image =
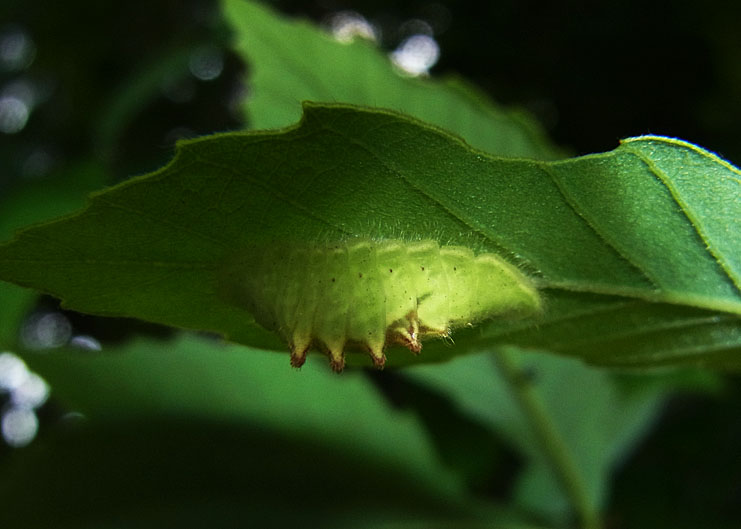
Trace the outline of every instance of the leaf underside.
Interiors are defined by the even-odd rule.
[[[735,367],[741,343],[739,277],[739,170],[691,144],[659,137],[634,138],[608,153],[555,162],[494,158],[435,128],[394,113],[351,106],[306,104],[303,120],[293,128],[276,131],[228,133],[180,143],[176,158],[165,168],[94,195],[87,209],[77,215],[21,232],[14,241],[0,248],[0,278],[56,295],[71,309],[105,315],[130,316],[185,328],[213,331],[242,344],[285,351],[277,337],[257,326],[249,313],[218,294],[224,263],[246,248],[279,242],[340,240],[351,237],[432,239],[501,255],[533,278],[542,290],[547,308],[542,317],[516,321],[492,321],[453,336],[456,345],[429,341],[417,359],[401,352],[388,354],[388,365],[441,360],[463,353],[507,344],[574,355],[605,365],[656,365],[690,362]],[[720,217],[712,197],[725,197]],[[349,362],[368,363],[362,356]]]

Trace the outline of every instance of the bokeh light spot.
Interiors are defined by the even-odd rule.
[[[35,56],[35,45],[27,32],[19,26],[15,25],[10,25],[0,31],[0,69],[7,71],[17,71],[22,70],[31,65]]]
[[[30,349],[47,349],[60,347],[66,344],[70,339],[72,332],[71,325],[69,321],[62,313],[56,312],[33,314],[23,326],[21,333],[21,339],[24,345]]]
[[[49,397],[50,389],[48,385],[40,376],[30,371],[27,377],[13,392],[11,397],[11,401],[15,406],[32,409],[37,408],[44,404]]]
[[[377,30],[363,16],[356,12],[352,11],[341,11],[330,16],[328,24],[330,31],[336,40],[343,43],[349,43],[358,38],[364,38],[375,42],[378,37]]]
[[[0,391],[11,392],[22,385],[29,376],[29,372],[24,362],[19,357],[12,353],[3,351],[0,355]]]
[[[0,132],[7,134],[13,134],[19,132],[26,126],[30,112],[28,105],[22,100],[15,96],[4,96],[0,98]]]
[[[89,351],[101,351],[102,347],[101,343],[95,338],[91,336],[85,335],[79,335],[73,337],[70,341],[70,345],[75,347],[81,349]]]
[[[391,55],[393,63],[404,72],[412,76],[418,76],[428,74],[431,67],[436,63],[439,58],[440,53],[439,46],[433,37],[422,34],[418,34],[405,39]]]
[[[1,424],[2,435],[8,445],[15,447],[23,447],[30,443],[34,438],[38,430],[38,420],[34,411],[30,409],[19,407],[15,407],[9,409],[3,413]]]
[[[22,168],[22,173],[24,177],[34,178],[42,176],[48,173],[54,164],[54,157],[49,150],[43,147],[38,147],[29,154],[23,163]]]
[[[223,71],[224,65],[224,59],[222,51],[214,47],[207,46],[199,49],[191,54],[189,61],[189,68],[192,74],[200,80],[207,81],[213,80],[219,77]]]

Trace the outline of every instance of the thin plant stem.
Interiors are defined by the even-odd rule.
[[[511,352],[498,350],[494,355],[498,369],[508,383],[522,411],[526,417],[552,468],[559,482],[566,494],[584,529],[599,529],[601,525],[599,516],[589,500],[586,486],[570,450],[547,411],[537,393],[531,380],[519,366]]]

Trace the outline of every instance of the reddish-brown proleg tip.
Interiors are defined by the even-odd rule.
[[[332,370],[336,373],[341,373],[344,369],[345,365],[345,361],[344,358],[340,358],[342,359],[330,359],[330,366]]]
[[[415,355],[416,355],[420,354],[422,347],[421,343],[417,341],[409,341],[407,345],[408,349]]]
[[[291,355],[290,362],[291,366],[295,368],[299,368],[303,366],[306,360],[305,356],[301,356]]]
[[[404,346],[408,348],[414,355],[418,355],[421,352],[422,346],[416,335],[410,335],[409,337],[405,337],[401,342]]]
[[[378,355],[371,353],[371,357],[374,367],[380,370],[384,368],[386,362],[386,358],[385,354],[381,353]]]
[[[295,368],[299,368],[305,364],[306,358],[307,349],[305,349],[300,351],[296,350],[292,350],[290,356],[290,360],[291,366]]]
[[[412,353],[416,355],[420,353],[422,346],[418,339],[409,335],[405,333],[398,333],[390,336],[387,342],[389,344],[397,344],[405,347],[409,349]]]

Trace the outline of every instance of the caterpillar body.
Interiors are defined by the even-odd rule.
[[[339,372],[345,367],[345,350],[358,349],[367,351],[376,367],[384,367],[386,346],[396,344],[403,345],[416,354],[422,350],[421,340],[431,337],[448,337],[453,329],[492,317],[527,316],[540,312],[541,298],[529,279],[512,265],[491,253],[474,254],[471,249],[460,246],[441,246],[434,240],[416,241],[354,239],[340,243],[315,246],[269,246],[240,260],[237,292],[243,305],[252,312],[257,322],[268,329],[277,331],[289,345],[292,365],[300,368],[312,347],[328,354],[332,370]]]

